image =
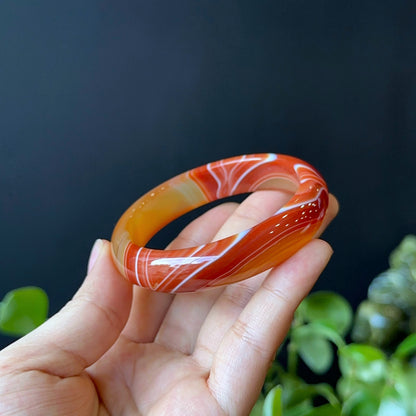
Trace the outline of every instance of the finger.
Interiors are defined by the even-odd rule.
[[[228,289],[221,288],[211,289],[211,290],[194,294],[183,294],[176,296],[169,310],[157,336],[156,341],[162,345],[177,349],[184,353],[192,353],[200,329],[205,319],[213,304],[221,293]],[[220,239],[251,227],[267,218],[274,213],[289,199],[290,194],[286,192],[261,190],[254,193],[247,197],[231,214],[217,233],[214,239]]]
[[[0,359],[15,361],[14,357],[22,357],[18,365],[20,369],[25,370],[35,369],[62,377],[77,375],[101,357],[113,344],[119,336],[127,320],[132,296],[131,284],[122,278],[114,266],[111,257],[109,243],[98,239],[91,256],[95,262],[88,274],[84,282],[74,297],[63,309],[34,331],[29,334],[2,351]]]
[[[330,223],[337,215],[339,211],[339,205],[338,201],[334,195],[330,194],[329,195],[329,201],[328,208],[323,221],[318,231],[315,236],[315,237],[319,237],[324,231]]]
[[[247,305],[224,338],[215,356],[211,372],[207,382],[213,394],[226,414],[246,414],[256,401],[268,369],[278,347],[282,343],[291,323],[294,311],[300,302],[310,290],[330,258],[332,251],[328,244],[320,240],[314,240],[307,245],[279,267],[273,270]],[[249,379],[249,383],[240,382]],[[233,396],[233,400],[228,399]]]
[[[153,341],[170,306],[175,295],[164,293],[159,293],[146,289],[135,287],[134,291],[133,304],[128,322],[122,334],[136,342],[151,342]],[[193,221],[186,227],[182,231],[172,242],[167,248],[170,249],[189,247],[206,243],[211,241],[218,229],[230,214],[235,210],[236,204],[232,203],[226,203],[213,208],[202,215]]]
[[[253,295],[262,284],[269,272],[268,271],[260,274],[254,277],[226,287],[222,294],[213,306],[200,330],[193,356],[201,366],[208,369],[211,367],[213,358],[224,336],[231,327]],[[329,201],[329,205],[326,216],[323,222],[326,227],[335,216],[338,211],[338,204],[335,198],[331,195]],[[320,227],[320,233],[324,231],[324,227]]]

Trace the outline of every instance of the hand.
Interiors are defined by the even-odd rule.
[[[248,415],[258,396],[268,368],[291,323],[292,316],[298,304],[307,294],[330,258],[332,250],[324,241],[314,240],[277,268],[236,284],[199,293],[173,295],[155,292],[132,286],[120,276],[112,263],[108,241],[98,240],[91,255],[88,274],[83,284],[72,300],[58,313],[37,329],[0,352],[0,414],[41,416],[126,415]],[[205,243],[214,238],[221,238],[252,226],[271,215],[287,196],[277,191],[260,191],[251,195],[240,205],[228,203],[212,209],[187,226],[169,247],[177,248]],[[335,198],[331,197],[329,210],[321,232],[337,213],[338,207]]]

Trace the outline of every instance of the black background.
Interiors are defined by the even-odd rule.
[[[387,266],[387,255],[406,233],[416,232],[416,188],[415,184],[416,128],[416,86],[415,82],[416,4],[413,0],[305,1],[160,0],[144,1],[0,1],[0,151],[1,295],[18,286],[39,285],[49,293],[52,314],[69,300],[84,278],[90,248],[96,237],[109,238],[117,218],[139,196],[162,181],[188,169],[221,158],[253,152],[271,152],[291,154],[307,160],[321,171],[341,205],[341,213],[325,235],[335,248],[335,255],[315,288],[340,291],[355,306],[366,294],[367,283]],[[0,337],[1,347],[11,340]]]

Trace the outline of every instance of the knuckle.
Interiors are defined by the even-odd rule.
[[[182,232],[173,240],[171,244],[169,244],[168,248],[188,248],[200,245],[201,243],[202,242],[196,240],[191,232],[186,232],[185,230]]]
[[[247,345],[251,351],[253,351],[258,355],[269,360],[274,353],[265,345],[261,342],[261,338],[257,337],[255,329],[251,327],[248,323],[244,322],[240,319],[237,320],[232,328],[232,330],[235,335],[239,340]]]
[[[77,295],[74,299],[70,301],[75,307],[83,308],[82,304],[86,304],[94,310],[95,310],[100,317],[104,320],[108,322],[111,328],[115,328],[117,329],[121,327],[122,323],[120,318],[118,314],[110,308],[104,307],[94,300],[89,298],[89,296]]]
[[[280,287],[276,286],[272,286],[267,283],[263,285],[263,289],[276,299],[279,303],[283,303],[285,305],[289,305],[290,303],[290,298],[288,294],[283,291]]]
[[[244,284],[240,284],[240,285],[227,288],[224,292],[223,296],[224,296],[225,301],[229,303],[233,306],[235,306],[240,309],[244,307],[250,299],[254,293],[254,289],[249,285]]]
[[[245,204],[247,205],[241,205],[233,214],[236,220],[253,225],[258,223],[262,221],[263,219],[257,207],[250,204]]]

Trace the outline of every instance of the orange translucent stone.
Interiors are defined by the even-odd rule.
[[[115,263],[121,273],[133,283],[157,291],[174,293],[199,291],[206,288],[234,283],[253,276],[283,262],[313,238],[321,225],[328,205],[328,191],[324,180],[312,166],[301,160],[290,156],[274,154],[253,154],[221,160],[202,166],[179,175],[165,182],[147,193],[130,206],[117,223],[112,236],[112,252]],[[146,244],[157,232],[174,219],[193,209],[212,201],[236,194],[252,192],[259,189],[281,189],[294,191],[293,197],[271,217],[251,228],[226,238],[200,246],[176,250],[157,250],[146,248]]]

